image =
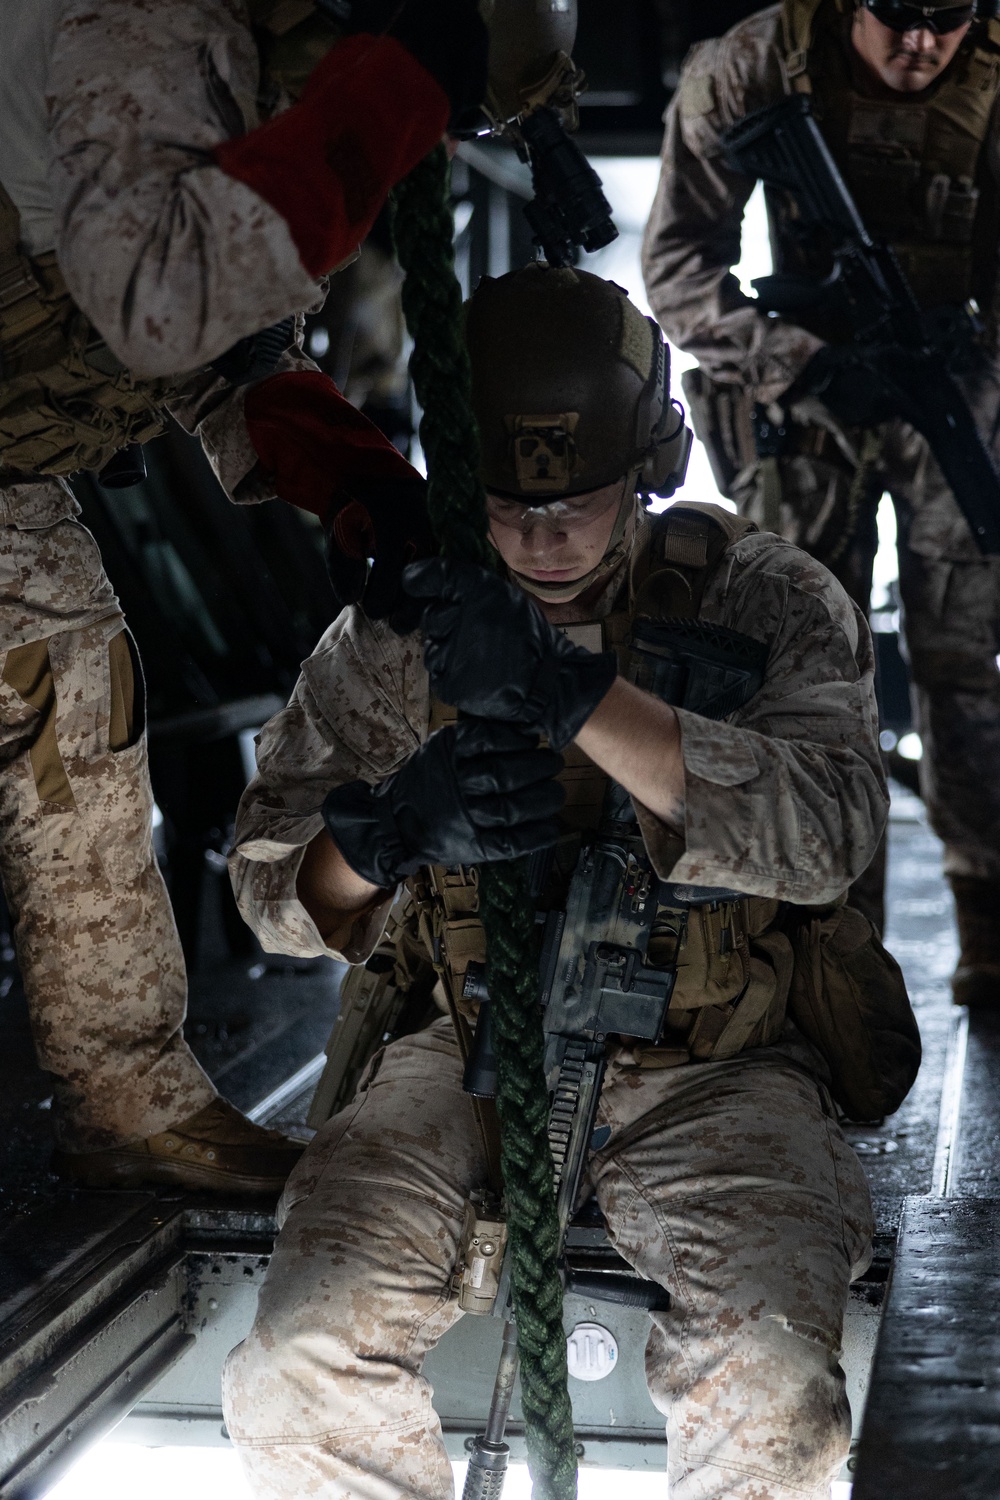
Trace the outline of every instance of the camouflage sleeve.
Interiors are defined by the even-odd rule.
[[[224,173],[208,155],[213,147],[257,124],[258,54],[239,0],[170,0],[169,4],[138,5],[132,0],[68,0],[57,27],[47,87],[51,149],[50,180],[56,216],[56,250],[69,289],[115,353],[134,374],[147,377],[178,374],[204,366],[245,336],[317,302],[318,286],[303,268],[286,221],[249,187]]]
[[[702,614],[772,645],[765,684],[745,708],[728,721],[716,722],[680,709],[685,779],[685,850],[669,870],[661,865],[667,850],[677,850],[669,830],[644,809],[641,818],[649,852],[661,875],[679,883],[728,886],[750,894],[815,905],[837,899],[872,860],[887,819],[888,797],[879,751],[873,649],[868,626],[833,576],[804,552],[758,533],[736,546],[726,578],[714,580]]]
[[[760,313],[742,293],[731,269],[739,260],[743,211],[755,184],[725,165],[720,140],[723,131],[740,117],[776,100],[782,93],[781,65],[774,40],[778,14],[775,8],[751,18],[721,39],[696,45],[686,61],[676,94],[666,114],[660,180],[643,240],[642,266],[649,303],[671,342],[694,355],[709,377],[720,384],[750,386],[759,401],[777,400],[822,342],[801,328]]]
[[[273,479],[265,473],[249,435],[243,403],[250,386],[234,387],[209,371],[200,376],[176,399],[167,404],[171,414],[185,430],[197,436],[217,478],[231,500],[238,504],[256,504],[276,498]],[[282,354],[273,374],[299,370],[314,371],[319,368],[297,346]]]
[[[305,846],[323,829],[322,804],[330,789],[361,778],[375,784],[390,774],[425,738],[429,713],[427,681],[416,636],[396,637],[386,624],[370,622],[358,609],[347,609],[330,628],[305,664],[288,706],[266,723],[257,741],[257,773],[245,790],[238,810],[230,873],[240,912],[267,951],[309,957],[332,954],[296,894],[296,883]],[[350,963],[363,962],[372,952],[384,928],[392,900],[390,896],[359,915],[346,945],[332,955]]]

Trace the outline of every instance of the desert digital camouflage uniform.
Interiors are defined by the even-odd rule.
[[[53,478],[0,486],[0,868],[15,925],[16,944],[39,1062],[53,1076],[56,1140],[73,1150],[97,1150],[154,1134],[200,1110],[216,1092],[181,1036],[187,993],[185,967],[168,895],[152,850],[152,801],[144,727],[141,669],[93,535],[76,519],[80,508],[64,480]],[[199,433],[223,482],[249,500],[266,487],[245,473],[251,463],[245,428],[232,411],[237,399],[215,379],[201,382],[208,414]],[[176,402],[176,414],[197,427],[198,401]]]
[[[987,317],[987,348],[981,368],[960,378],[984,440],[1000,463],[1000,361],[997,356],[997,238],[994,230],[1000,143],[996,122],[997,25],[971,35],[940,84],[919,94],[871,104],[853,89],[845,61],[851,8],[788,2],[744,19],[723,37],[693,47],[666,117],[660,182],[645,236],[643,266],[649,302],[669,339],[696,356],[722,429],[720,483],[744,511],[826,562],[861,606],[867,610],[875,546],[874,505],[884,487],[894,499],[898,521],[900,585],[917,720],[923,740],[922,788],[934,827],[944,842],[946,874],[996,883],[1000,872],[1000,559],[982,557],[925,441],[899,420],[870,433],[847,430],[815,399],[792,404],[785,416],[794,435],[793,451],[777,460],[781,486],[772,484],[756,456],[749,424],[750,404],[760,401],[780,420],[782,395],[824,342],[817,332],[759,312],[741,292],[730,270],[739,258],[741,217],[754,183],[724,165],[719,137],[738,118],[774,102],[812,76],[830,144],[871,230],[896,244],[922,304],[961,303],[974,291]],[[981,143],[969,133],[963,112],[955,111],[950,147],[979,163],[962,182],[920,161],[928,203],[925,217],[916,211],[912,185],[918,141],[941,90],[954,85],[948,109],[960,91],[986,100],[978,109]],[[980,209],[975,239],[969,218],[961,235],[932,217],[929,175],[934,169],[949,193],[959,190]],[[792,61],[782,17],[810,10],[815,17],[809,57]],[[777,264],[793,266],[794,254],[781,223],[773,222]],[[971,72],[975,35],[985,49],[982,77]]]
[[[182,0],[166,9],[136,0],[105,0],[97,7],[80,0],[15,0],[14,44],[6,46],[5,88],[21,126],[0,159],[0,179],[21,210],[29,246],[36,254],[55,245],[68,289],[134,376],[152,377],[199,369],[243,337],[316,302],[318,286],[303,268],[286,221],[252,189],[221,171],[209,154],[215,145],[259,124],[260,55],[240,0]],[[39,166],[49,193],[39,192]]]
[[[258,123],[259,58],[243,5],[222,0],[182,0],[167,7],[115,0],[94,7],[65,0],[15,0],[5,9],[0,74],[0,186],[42,284],[43,305],[62,308],[69,293],[82,312],[70,326],[69,350],[51,370],[8,368],[8,340],[19,338],[21,302],[5,278],[0,337],[5,363],[0,409],[0,859],[40,1061],[54,1076],[57,1138],[73,1151],[101,1150],[154,1134],[197,1113],[216,1093],[180,1036],[186,997],[184,964],[168,898],[151,849],[151,805],[140,690],[120,608],[64,475],[103,464],[127,440],[145,440],[162,429],[166,409],[199,438],[224,488],[240,503],[270,499],[243,421],[242,396],[204,366],[247,334],[316,303],[322,291],[303,269],[285,221],[251,189],[222,172],[207,155],[212,145]],[[313,368],[293,350],[277,368]]]
[[[644,1275],[670,1289],[672,1307],[652,1320],[645,1365],[652,1398],[666,1416],[672,1500],[825,1500],[850,1436],[850,1417],[838,1360],[847,1287],[870,1253],[871,1212],[864,1174],[836,1124],[817,1054],[788,1026],[778,1042],[721,1062],[663,1067],[651,1049],[620,1048],[611,1058],[599,1116],[613,1131],[588,1173],[616,1248]],[[426,1353],[461,1314],[450,1289],[465,1199],[487,1176],[450,1020],[444,1020],[376,1056],[352,1104],[321,1129],[288,1183],[280,1211],[282,1226],[251,1334],[230,1356],[224,1380],[227,1425],[260,1500],[319,1495],[356,1500],[441,1500],[452,1495],[452,1476],[421,1364]],[[700,617],[772,642],[765,686],[740,712],[719,723],[679,709],[686,780],[684,841],[642,808],[646,847],[661,877],[805,903],[836,901],[870,857],[885,821],[886,797],[877,748],[870,637],[856,610],[824,568],[773,536],[751,533],[730,547],[709,581]],[[431,710],[419,643],[350,608],[330,628],[305,666],[290,703],[260,733],[257,773],[242,801],[230,870],[241,910],[267,949],[302,955],[329,952],[295,892],[304,847],[324,827],[320,808],[331,787],[360,777],[376,782],[392,772],[427,735]],[[348,961],[362,962],[377,942],[390,904],[387,898],[359,917],[339,946]]]

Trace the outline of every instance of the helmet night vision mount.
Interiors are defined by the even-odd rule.
[[[577,25],[577,0],[551,0],[545,8],[535,0],[480,0],[480,13],[490,33],[488,94],[484,106],[495,136],[506,141],[530,167],[535,197],[524,207],[536,244],[551,267],[573,264],[578,248],[592,253],[616,239],[617,232],[600,178],[569,133],[579,125],[577,100],[586,80],[571,58]]]

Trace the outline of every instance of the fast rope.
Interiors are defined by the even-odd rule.
[[[551,1156],[548,1141],[548,1101],[543,1066],[544,1044],[538,997],[538,971],[533,939],[534,917],[525,859],[480,868],[480,915],[488,941],[486,966],[498,1067],[497,1107],[501,1126],[501,1162],[508,1207],[513,1297],[521,1371],[522,1400],[534,1500],[571,1500],[576,1494],[576,1461],[562,1317],[563,1290],[557,1263],[559,1240]],[[461,291],[454,270],[454,227],[446,151],[439,145],[394,191],[394,233],[397,255],[405,273],[403,309],[414,346],[410,367],[422,413],[420,436],[427,462],[429,516],[443,555],[492,567],[483,488],[477,476],[479,444],[471,403],[471,372],[462,334]]]

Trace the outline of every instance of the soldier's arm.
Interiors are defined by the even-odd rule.
[[[319,120],[302,118],[298,146],[268,136],[257,153],[259,75],[257,50],[242,7],[219,0],[174,0],[163,6],[135,6],[130,0],[70,1],[59,18],[47,89],[52,155],[50,178],[56,210],[56,250],[71,293],[121,360],[138,376],[177,375],[196,369],[225,352],[241,338],[316,303],[319,277],[352,252],[364,237],[389,187],[439,139],[448,117],[448,98],[432,77],[392,38],[350,38],[319,64],[330,74]],[[324,157],[324,123],[332,129],[340,100],[345,114],[340,152]],[[296,103],[281,117],[295,124],[306,105]],[[287,145],[290,155],[283,173],[276,159]]]
[[[619,678],[577,735],[578,746],[632,793],[649,853],[661,877],[684,883],[733,887],[751,894],[813,904],[836,899],[867,866],[878,844],[889,806],[877,743],[873,649],[867,627],[833,576],[806,554],[757,534],[734,548],[735,564],[709,600],[706,617],[768,642],[771,648],[765,683],[741,712],[721,723],[663,703]]]
[[[315,923],[328,948],[340,949],[349,941],[351,932],[359,916],[377,906],[385,897],[385,892],[357,874],[347,862],[328,833],[324,830],[315,836],[305,848],[296,879],[296,894],[306,912]]]
[[[661,876],[682,883],[735,887],[748,893],[812,905],[836,899],[871,861],[886,821],[888,798],[878,749],[873,650],[867,626],[831,573],[799,550],[757,534],[738,544],[731,573],[712,584],[702,615],[769,643],[770,657],[762,689],[731,720],[716,722],[682,709],[676,710],[684,771],[683,852],[672,832],[646,805],[637,808],[649,852]]]
[[[364,882],[345,864],[325,830],[321,807],[332,788],[360,779],[375,783],[391,773],[420,744],[428,719],[426,679],[417,652],[385,627],[371,625],[357,610],[348,610],[336,621],[306,663],[288,706],[265,725],[258,739],[257,773],[244,792],[237,818],[230,872],[239,910],[266,950],[304,957],[331,955],[355,964],[368,958],[381,936],[394,894]]]
[[[295,344],[282,354],[272,373],[254,383],[234,388],[209,369],[188,381],[179,396],[168,401],[168,409],[184,428],[197,435],[223,487],[236,503],[255,503],[278,496],[325,521],[342,488],[371,478],[383,481],[394,479],[419,488],[423,481],[376,426],[345,399],[328,375],[323,375]],[[408,534],[415,537],[419,519],[412,517]],[[427,535],[417,550],[426,550],[431,544]],[[371,583],[377,585],[380,574],[377,567]]]
[[[184,429],[198,438],[215,475],[230,499],[239,504],[254,504],[273,499],[279,494],[275,474],[262,464],[249,432],[244,403],[251,386],[234,386],[227,380],[211,371],[205,371],[188,383],[178,396],[166,403],[167,409]],[[273,372],[274,376],[300,372],[317,373],[317,366],[296,345],[281,356]],[[296,433],[289,431],[288,447],[296,451]]]
[[[575,739],[577,744],[591,760],[613,777],[663,823],[676,830],[684,828],[684,768],[679,719],[674,708],[619,676]]]
[[[732,271],[740,256],[742,215],[754,183],[725,166],[720,135],[735,119],[780,97],[781,83],[772,34],[776,24],[767,11],[725,38],[695,47],[684,67],[679,87],[666,115],[660,180],[644,238],[642,264],[649,303],[670,340],[696,357],[709,377],[723,384],[750,386],[759,401],[775,400],[800,372],[822,342],[798,326],[761,314],[742,293]]]

